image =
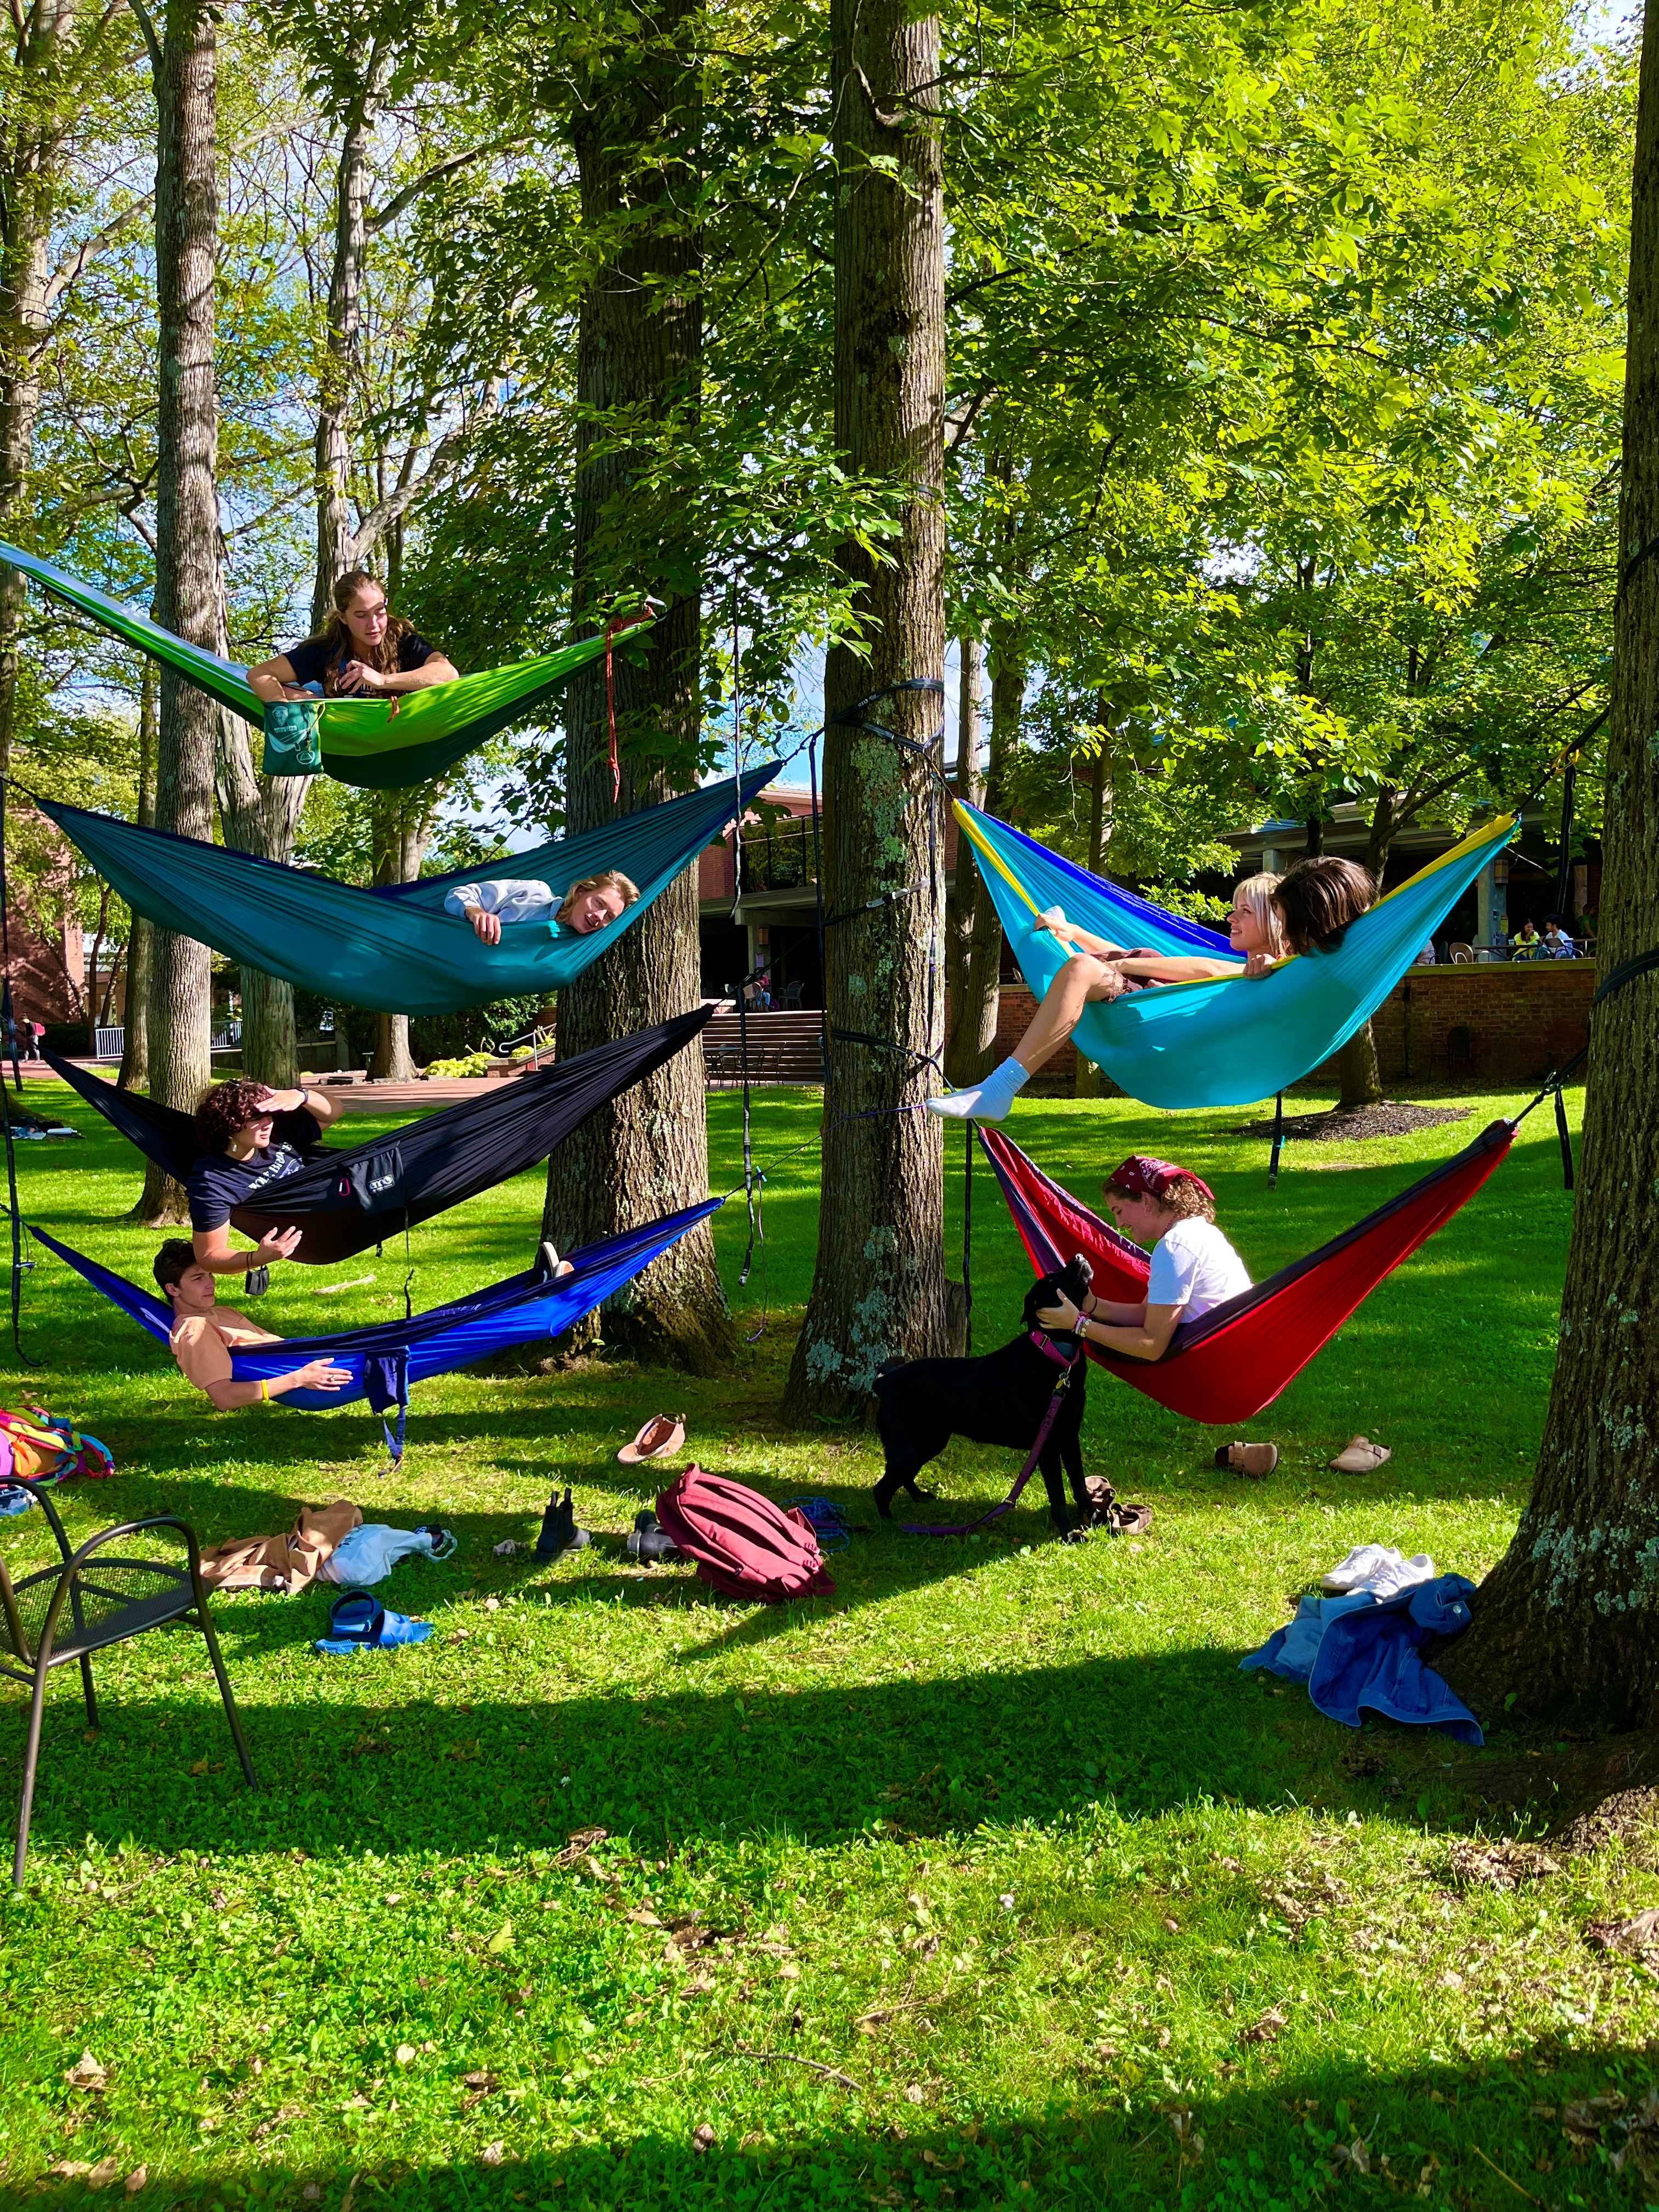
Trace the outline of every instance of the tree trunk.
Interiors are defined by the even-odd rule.
[[[946,1038],[944,1056],[944,1078],[951,1084],[972,1082],[973,1077],[959,1077],[956,1072],[965,1055],[976,1065],[990,1042],[983,1033],[983,1007],[968,1012],[967,985],[974,934],[978,877],[968,839],[957,835],[956,867],[947,896],[945,915]],[[963,635],[959,643],[958,736],[956,792],[963,803],[979,808],[984,802],[981,757],[981,726],[983,714],[983,648],[979,638]]]
[[[944,276],[938,22],[892,0],[831,0],[832,102],[838,179],[835,215],[835,437],[849,471],[904,485],[901,533],[884,564],[853,544],[839,554],[868,630],[867,660],[837,645],[825,670],[824,900],[832,915],[849,915],[828,938],[830,1080],[826,1091],[819,1243],[811,1298],[792,1364],[786,1404],[793,1418],[867,1412],[876,1369],[889,1356],[921,1357],[943,1350],[950,1331],[943,1264],[943,1124],[920,1109],[943,1035],[938,945],[942,920],[942,849],[936,788],[924,761],[835,720],[861,696],[898,684],[940,678],[944,655],[943,551]],[[939,715],[932,694],[900,691],[880,700],[876,718],[915,744],[932,739]],[[878,1047],[836,1035],[850,1030],[875,1036]]]
[[[1474,1601],[1474,1626],[1437,1663],[1475,1700],[1495,1711],[1512,1692],[1523,1711],[1582,1708],[1617,1724],[1659,1725],[1659,973],[1650,971],[1607,1000],[1593,1015],[1583,1146],[1553,1388],[1532,1495],[1507,1553]],[[1601,975],[1659,944],[1659,567],[1638,550],[1659,540],[1659,37],[1649,36],[1642,52],[1633,179],[1628,343],[1619,540],[1627,564],[1617,598],[1598,952]]]
[[[40,393],[40,361],[46,338],[52,226],[65,128],[64,83],[75,29],[76,0],[36,0],[27,12],[9,77],[11,108],[0,125],[0,536],[15,537],[13,518],[19,509],[31,461]],[[15,732],[18,641],[27,592],[25,580],[15,569],[0,569],[0,775],[9,769]]]
[[[216,482],[216,401],[214,355],[218,204],[216,172],[216,10],[201,0],[169,0],[156,73],[158,124],[155,221],[159,343],[156,619],[183,638],[216,649],[224,632]],[[210,1080],[210,969],[208,947],[159,930],[153,939],[150,994],[151,1096],[168,1106],[192,1111]],[[161,673],[155,812],[157,828],[204,841],[212,839],[216,705],[165,666]],[[183,1190],[152,1164],[136,1212],[157,1225],[187,1219]]]
[[[692,43],[702,18],[691,0],[667,0],[651,19],[651,43],[609,58],[590,80],[571,124],[586,234],[611,240],[614,260],[596,270],[581,300],[576,368],[580,408],[574,524],[574,611],[581,627],[594,628],[627,562],[628,500],[635,461],[616,441],[617,426],[692,422],[699,403],[702,333],[701,236],[684,212],[696,199],[696,178],[678,150],[696,144],[700,125]],[[682,538],[632,549],[635,577],[668,604],[642,667],[615,661],[616,707],[623,746],[620,799],[613,804],[604,663],[579,675],[567,693],[566,806],[568,828],[580,831],[694,786],[700,716],[701,550]],[[685,1052],[588,1120],[550,1161],[544,1232],[562,1248],[612,1235],[699,1201],[708,1192],[706,1114],[701,1056]],[[701,996],[696,865],[691,866],[604,957],[559,997],[558,1054],[564,1058],[683,1012]],[[711,1372],[730,1357],[735,1340],[706,1224],[683,1238],[577,1334],[693,1371]]]
[[[374,881],[378,884],[413,882],[419,878],[432,817],[430,798],[418,792],[390,790],[374,793],[371,808]],[[375,1081],[405,1082],[414,1080],[418,1073],[410,1047],[409,1017],[378,1012],[372,1016],[374,1039],[368,1073]]]
[[[147,1090],[149,1079],[149,1006],[153,928],[149,921],[134,912],[131,919],[127,962],[123,1052],[117,1083],[118,1089]],[[147,654],[142,662],[139,726],[139,758],[137,818],[140,827],[154,827],[159,679],[159,664]]]
[[[994,1064],[1003,937],[1000,917],[976,863],[964,843],[959,847],[958,872],[965,867],[973,887],[971,921],[956,1050],[945,1068],[946,1081],[960,1088],[980,1082]],[[983,802],[985,811],[999,817],[1006,815],[1012,762],[1017,750],[1027,673],[1023,641],[1009,625],[993,624],[991,641],[990,740]]]
[[[368,245],[368,153],[384,83],[385,58],[378,44],[371,49],[360,90],[345,117],[336,179],[335,234],[324,361],[319,380],[314,447],[317,490],[316,558],[312,616],[313,632],[320,632],[332,609],[332,586],[357,561],[357,550],[349,497],[351,471],[350,431],[360,368],[362,289]]]
[[[1383,1095],[1372,1024],[1367,1021],[1340,1049],[1338,1057],[1340,1094],[1336,1110],[1344,1113],[1357,1112],[1382,1102]],[[1380,886],[1399,821],[1399,793],[1385,787],[1378,795],[1369,833],[1365,864]],[[1314,824],[1310,822],[1310,851]]]
[[[1091,874],[1103,875],[1112,829],[1113,793],[1113,763],[1110,741],[1112,708],[1109,700],[1102,693],[1097,699],[1097,748],[1091,763],[1091,804],[1089,867]],[[1091,1098],[1101,1096],[1102,1082],[1100,1069],[1079,1052],[1074,1079],[1074,1096]]]

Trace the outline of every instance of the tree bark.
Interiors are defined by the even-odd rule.
[[[424,793],[403,789],[374,793],[371,808],[374,881],[378,884],[413,882],[419,878],[432,819],[431,802]],[[373,1080],[399,1082],[414,1080],[418,1073],[410,1048],[409,1017],[377,1012],[373,1016],[373,1042],[368,1072]]]
[[[155,225],[159,338],[156,619],[185,639],[216,649],[224,629],[216,485],[216,280],[218,207],[216,160],[216,10],[202,0],[168,0],[156,75],[158,119]],[[153,940],[150,994],[151,1096],[180,1110],[193,1110],[211,1079],[210,949],[163,930]],[[156,827],[188,837],[212,839],[216,705],[165,667],[161,675],[155,811]],[[136,1212],[151,1223],[183,1223],[188,1217],[182,1188],[152,1164]]]
[[[977,1065],[990,1041],[984,1034],[983,1006],[969,1009],[967,986],[975,927],[978,875],[969,840],[957,835],[956,868],[947,895],[945,919],[946,1038],[943,1061],[945,1081],[955,1085],[975,1079],[956,1073],[965,1059]],[[984,658],[981,640],[965,635],[959,641],[958,732],[956,792],[964,804],[979,808],[983,803],[982,740]]]
[[[785,1406],[793,1418],[867,1413],[876,1368],[889,1356],[921,1357],[944,1349],[950,1328],[942,1251],[943,1124],[920,1109],[943,1036],[939,951],[943,891],[937,790],[925,761],[835,720],[858,699],[890,685],[940,678],[944,657],[943,555],[944,276],[938,21],[888,0],[832,0],[830,22],[836,164],[835,441],[850,471],[902,484],[905,495],[899,538],[884,564],[851,544],[839,556],[867,627],[867,659],[842,644],[830,650],[825,669],[824,900],[832,915],[848,915],[828,937],[830,1080],[826,1091],[819,1243],[811,1298],[793,1361]],[[899,691],[880,700],[876,718],[915,744],[932,740],[939,714],[932,694]],[[879,1048],[836,1034],[854,1030],[882,1040]]]
[[[149,1010],[153,927],[148,920],[134,912],[131,915],[128,948],[122,1058],[117,1080],[118,1089],[147,1090],[149,1079]],[[147,654],[142,662],[139,726],[139,765],[136,817],[140,827],[154,827],[159,683],[159,664]]]
[[[1368,1020],[1340,1049],[1338,1057],[1340,1094],[1336,1111],[1342,1113],[1357,1112],[1382,1102],[1383,1093],[1372,1024]],[[1399,793],[1386,788],[1378,795],[1368,836],[1365,865],[1380,885],[1399,820]],[[1314,824],[1309,823],[1310,840]]]
[[[690,213],[697,187],[688,153],[701,129],[693,42],[702,16],[691,0],[668,0],[646,16],[646,36],[597,64],[572,119],[586,234],[614,241],[581,300],[576,366],[580,420],[574,492],[574,608],[580,626],[595,628],[624,569],[667,605],[642,667],[616,659],[615,697],[622,752],[621,797],[613,803],[607,687],[603,661],[577,678],[566,694],[566,816],[575,831],[694,787],[700,719],[701,550],[684,538],[629,547],[629,491],[636,463],[614,440],[617,425],[653,427],[694,419],[699,404],[702,338],[702,238]],[[684,1052],[586,1121],[550,1161],[543,1232],[562,1249],[621,1231],[699,1201],[708,1192],[706,1109],[700,1055]],[[558,1053],[563,1058],[684,1012],[701,996],[696,865],[559,1000]],[[732,1355],[734,1335],[705,1224],[651,1266],[575,1335],[698,1372],[712,1372]]]
[[[1474,1626],[1437,1663],[1475,1701],[1494,1710],[1512,1692],[1522,1711],[1587,1711],[1620,1725],[1659,1723],[1659,973],[1650,971],[1593,1012],[1583,1146],[1552,1393],[1533,1491],[1509,1550],[1474,1601]],[[1649,36],[1642,52],[1633,179],[1628,343],[1619,540],[1626,565],[1614,611],[1614,651],[1598,951],[1601,975],[1659,944],[1659,566],[1639,552],[1659,539],[1659,37]]]
[[[350,431],[361,368],[362,305],[368,246],[368,154],[384,86],[386,56],[378,43],[371,48],[358,94],[345,116],[336,178],[335,236],[323,365],[319,379],[314,447],[317,490],[316,558],[312,616],[313,633],[321,631],[332,609],[332,586],[359,557],[349,496],[351,474]]]
[[[1003,937],[1000,918],[979,867],[964,846],[959,848],[958,872],[965,862],[973,888],[969,947],[957,1034],[959,1047],[944,1070],[947,1082],[960,1088],[980,1082],[994,1064]],[[1012,761],[1017,751],[1028,670],[1023,641],[1011,625],[994,623],[990,635],[990,738],[982,805],[987,812],[1002,817],[1007,811]]]
[[[64,98],[74,45],[76,0],[34,0],[16,44],[11,109],[0,127],[0,535],[11,537],[30,466],[41,387],[40,363],[46,337],[52,224],[59,184],[58,168],[69,116]],[[9,769],[16,708],[17,644],[27,594],[25,579],[8,567],[0,572],[0,775]]]

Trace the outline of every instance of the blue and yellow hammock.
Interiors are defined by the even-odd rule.
[[[534,713],[578,670],[599,658],[623,629],[620,623],[610,630],[506,667],[474,672],[395,697],[335,697],[299,711],[314,742],[314,757],[297,767],[298,753],[275,754],[275,732],[268,728],[264,768],[268,774],[319,773],[366,788],[400,787],[434,779],[492,737]],[[246,667],[183,639],[56,565],[0,541],[0,560],[76,609],[111,635],[163,664],[257,727],[266,728],[267,706],[248,685]]]
[[[129,904],[159,927],[205,943],[228,957],[337,1003],[393,1013],[441,1014],[512,996],[551,994],[579,975],[630,927],[728,822],[739,805],[732,782],[724,781],[560,842],[417,883],[363,890],[229,848],[187,839],[49,800],[33,799]],[[456,884],[502,876],[546,882],[557,892],[602,869],[618,868],[636,883],[641,895],[610,927],[585,935],[555,935],[548,924],[506,926],[499,945],[484,945],[465,920],[444,911],[444,895]],[[744,805],[778,773],[775,761],[744,774],[740,787]]]
[[[1073,1042],[1128,1095],[1161,1109],[1242,1105],[1271,1097],[1311,1073],[1374,1015],[1453,904],[1516,834],[1519,816],[1507,813],[1484,825],[1382,899],[1348,928],[1336,950],[1287,958],[1261,978],[1238,976],[1154,987],[1085,1008]],[[1048,851],[1036,841],[989,815],[953,800],[957,825],[972,847],[1027,986],[1041,1000],[1069,956],[1054,935],[1035,926],[1041,914],[1057,906],[1069,921],[1110,941],[1176,955],[1237,959],[1225,938],[1135,896]]]

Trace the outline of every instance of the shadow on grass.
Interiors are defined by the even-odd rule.
[[[1298,2212],[1331,2200],[1425,2202],[1434,2211],[1527,2202],[1559,2206],[1642,2203],[1641,2176],[1659,2181],[1659,2142],[1629,2124],[1654,2083],[1653,2054],[1616,2044],[1585,2056],[1540,2046],[1494,2063],[1432,2064],[1402,2071],[1334,2054],[1323,2063],[1244,2084],[1165,2090],[1141,2067],[1103,2061],[1095,2072],[1057,2082],[1046,2111],[975,2109],[935,2081],[899,2123],[883,2123],[892,2100],[850,2073],[817,2075],[788,2053],[734,2046],[692,2053],[676,2083],[684,2124],[629,2118],[626,2095],[598,2118],[575,2083],[547,2073],[529,2091],[489,2095],[480,2106],[456,2079],[454,2133],[494,2139],[469,2157],[378,2163],[367,2147],[330,2166],[288,2164],[276,2141],[238,2166],[222,2147],[179,2172],[151,2170],[138,2207],[308,2203],[331,2212],[356,2203],[402,2212],[459,2212],[522,2204],[576,2212],[645,2212],[647,2207],[780,2212],[910,2205],[987,2212],[992,2208],[1181,2207],[1181,2212]],[[578,2138],[564,2151],[515,2153],[514,2136],[549,2125]],[[94,2202],[83,2182],[69,2184],[51,2197],[63,2207]],[[775,2135],[758,2137],[746,2124],[762,2105]],[[1561,2115],[1583,2115],[1583,2132],[1567,2133]]]
[[[1267,1809],[1306,1801],[1308,1727],[1320,1730],[1324,1804],[1381,1811],[1391,1800],[1348,1773],[1340,1756],[1356,1739],[1239,1671],[1234,1652],[1198,1648],[1023,1669],[1011,1650],[1006,1671],[831,1686],[811,1678],[848,1660],[836,1638],[800,1638],[799,1680],[788,1687],[677,1688],[624,1698],[580,1687],[511,1650],[511,1630],[472,1626],[465,1703],[441,1703],[453,1650],[441,1640],[412,1650],[295,1662],[318,1671],[293,1704],[240,1701],[261,1791],[242,1789],[198,1641],[146,1639],[151,1672],[136,1679],[112,1660],[102,1666],[103,1728],[89,1739],[67,1681],[52,1700],[34,1832],[43,1844],[78,1844],[84,1837],[225,1855],[301,1847],[315,1856],[374,1849],[451,1856],[517,1843],[545,1847],[588,1822],[689,1848],[697,1841],[773,1832],[821,1846],[876,1832],[950,1837],[994,1824],[1062,1822],[1105,1799],[1139,1817],[1208,1798]],[[325,1626],[324,1604],[295,1600],[280,1623],[260,1609],[233,1609],[221,1617],[230,1672]],[[477,1670],[499,1633],[499,1668],[532,1677],[511,1695],[478,1696]],[[0,1741],[15,1758],[24,1717],[15,1706],[5,1714]],[[1437,1741],[1452,1777],[1470,1756]],[[155,1670],[191,1699],[167,1703]],[[468,1616],[510,1625],[511,1614]]]

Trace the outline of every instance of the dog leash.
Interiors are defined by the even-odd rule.
[[[1012,1510],[1040,1461],[1081,1353],[1066,1362],[1046,1408],[1032,1449],[1007,1498],[971,1523],[947,1525],[901,1524],[901,1532],[908,1535],[946,1536],[967,1534]],[[1052,1356],[1061,1357],[1047,1345]]]

